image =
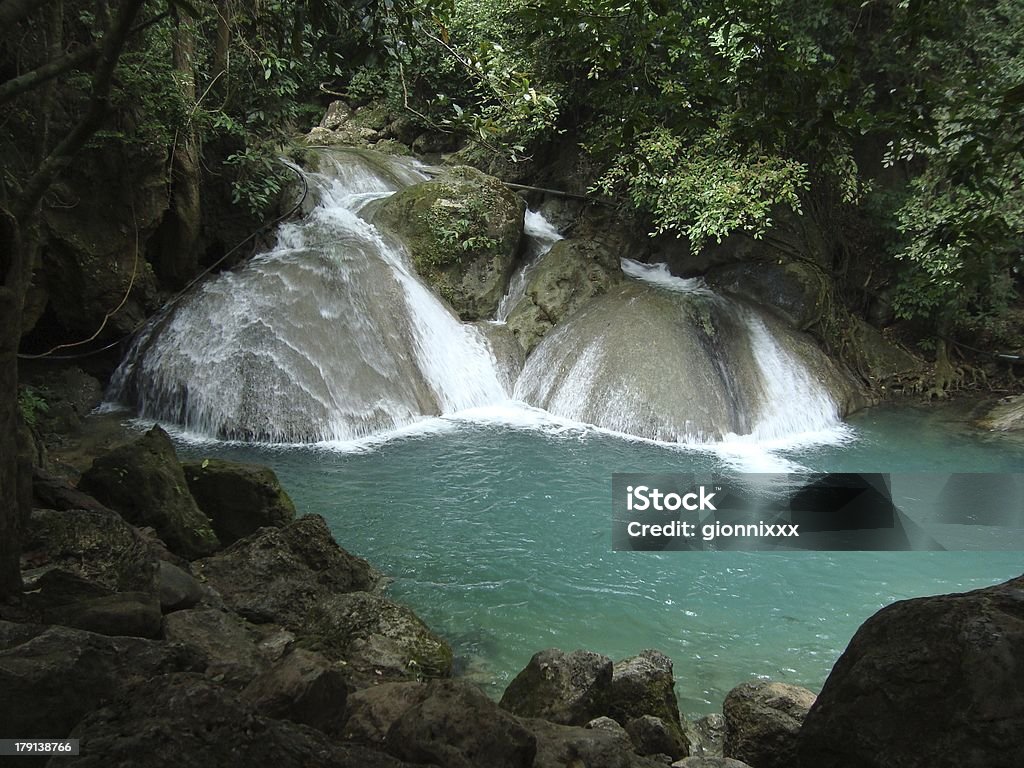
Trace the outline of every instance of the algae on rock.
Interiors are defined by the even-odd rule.
[[[401,190],[384,202],[377,213],[377,219],[399,235],[410,250],[416,270],[455,310],[463,320],[489,319],[495,314],[514,267],[523,228],[525,203],[503,186],[500,181],[472,168],[460,166],[449,170],[436,178]]]

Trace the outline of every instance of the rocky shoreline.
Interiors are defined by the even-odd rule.
[[[322,516],[296,517],[295,508],[270,469],[213,459],[179,462],[167,433],[158,428],[97,458],[75,486],[37,469],[23,562],[26,590],[20,601],[0,607],[0,716],[6,738],[80,738],[80,756],[52,758],[55,764],[160,766],[164,765],[403,766],[684,766],[688,768],[916,766],[1020,766],[1024,754],[1024,577],[977,592],[904,601],[883,609],[857,632],[818,697],[806,689],[768,680],[743,683],[727,694],[722,713],[691,723],[678,710],[672,661],[654,649],[617,661],[589,651],[540,650],[495,703],[472,683],[453,677],[452,648],[412,612],[381,594],[382,574],[335,543]]]

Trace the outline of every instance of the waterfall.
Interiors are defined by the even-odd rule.
[[[112,380],[113,397],[136,406],[143,417],[179,423],[197,432],[223,438],[283,442],[354,439],[406,425],[420,418],[475,407],[506,398],[486,341],[478,329],[464,324],[414,274],[407,253],[357,214],[368,202],[425,178],[407,161],[351,151],[323,155],[324,168],[307,176],[320,201],[302,222],[281,226],[276,247],[252,259],[245,267],[210,280],[154,321],[138,336]]]
[[[557,241],[563,239],[557,229],[538,212],[531,210],[526,210],[523,235],[526,239],[526,251],[523,265],[514,273],[510,281],[508,290],[501,300],[494,319],[499,322],[506,322],[513,309],[525,295],[529,277],[543,258]]]
[[[276,245],[235,271],[213,277],[149,322],[135,339],[112,380],[109,397],[134,406],[142,417],[180,424],[194,432],[219,438],[271,442],[351,441],[393,430],[423,419],[504,404],[542,408],[557,417],[634,436],[673,443],[767,443],[796,435],[828,432],[839,424],[840,408],[831,392],[843,392],[844,378],[818,348],[762,311],[715,294],[702,280],[674,277],[665,266],[621,260],[625,279],[560,322],[523,363],[521,347],[503,321],[528,289],[531,273],[561,236],[538,212],[526,216],[527,252],[492,323],[463,324],[415,273],[406,249],[364,215],[373,202],[426,178],[414,161],[354,149],[317,154],[318,168],[304,172],[313,196],[305,218],[279,228]]]
[[[623,271],[634,279],[587,304],[546,336],[527,361],[516,387],[516,397],[558,416],[649,439],[668,442],[711,443],[742,435],[761,442],[825,431],[840,424],[838,406],[823,382],[840,376],[818,349],[786,341],[787,331],[775,325],[769,333],[768,321],[755,310],[714,294],[700,279],[683,279],[670,275],[665,265],[646,265],[623,259]]]

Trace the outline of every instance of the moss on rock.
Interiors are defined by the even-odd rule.
[[[410,250],[415,268],[456,311],[465,320],[487,319],[493,316],[504,293],[514,266],[523,227],[525,204],[498,180],[470,167],[455,167],[433,180],[405,188],[388,199],[379,209],[377,219],[400,236]]]

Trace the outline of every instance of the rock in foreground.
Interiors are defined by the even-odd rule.
[[[748,763],[759,768],[792,768],[796,763],[796,745],[797,735],[815,698],[810,690],[785,683],[759,681],[743,683],[731,690],[724,701],[725,733],[724,756]]]
[[[801,765],[819,768],[921,768],[954,764],[959,768],[1018,768],[1024,764],[1024,576],[1003,584],[963,594],[938,596],[902,601],[886,607],[865,622],[837,662],[799,734],[798,749]]]
[[[113,450],[95,460],[92,466],[80,479],[79,488],[119,513],[134,526],[151,526],[172,551],[188,559],[204,556],[217,550],[220,545],[209,520],[198,508],[190,492],[170,438],[160,426],[156,426],[134,443]]]

